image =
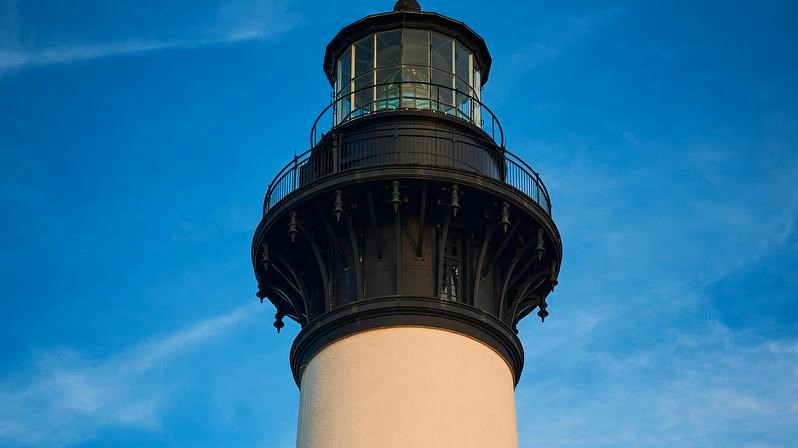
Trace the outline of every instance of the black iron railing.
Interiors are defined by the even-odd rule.
[[[476,142],[470,143],[465,139],[457,139],[455,143],[451,137],[434,136],[420,132],[411,132],[398,135],[366,136],[360,139],[348,139],[344,141],[328,142],[297,156],[279,172],[268,188],[264,205],[264,214],[296,190],[337,174],[369,167],[407,165],[450,169],[500,180],[528,197],[541,206],[547,213],[551,214],[551,202],[547,189],[537,173],[524,161],[510,152],[502,149],[491,150]]]
[[[310,137],[311,149],[297,156],[281,170],[270,184],[265,198],[264,213],[295,191],[330,176],[351,170],[390,165],[424,166],[456,170],[497,179],[519,191],[541,206],[547,213],[551,214],[551,202],[549,194],[538,173],[520,158],[505,149],[503,129],[495,114],[477,98],[448,86],[424,82],[403,81],[367,86],[339,96],[321,112],[313,125]],[[465,135],[449,135],[431,134],[422,128],[404,127],[401,132],[393,132],[389,135],[370,133],[359,136],[354,132],[344,139],[333,135],[327,135],[328,140],[320,144],[326,135],[318,136],[318,129],[324,117],[330,117],[332,129],[366,115],[391,112],[397,110],[422,110],[463,119],[485,131],[481,140]],[[372,100],[350,108],[346,116],[336,117],[341,102],[353,100],[358,91],[373,90]],[[468,98],[466,110],[441,98],[440,91],[445,97]],[[377,96],[377,92],[395,92],[386,96]],[[415,95],[423,85],[422,95]],[[439,94],[431,99],[433,90]]]
[[[505,144],[503,129],[500,122],[491,109],[470,93],[455,89],[450,85],[446,85],[427,82],[402,80],[394,82],[371,85],[340,94],[318,115],[311,129],[310,138],[310,146],[315,147],[323,133],[319,136],[319,129],[331,129],[365,116],[402,110],[427,111],[464,120],[481,129],[499,146],[503,148]],[[371,93],[365,99],[361,93]]]

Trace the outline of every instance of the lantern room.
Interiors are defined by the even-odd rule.
[[[342,29],[327,47],[325,70],[333,88],[333,125],[337,126],[364,116],[389,111],[404,110],[431,111],[468,121],[482,128],[483,123],[482,87],[487,79],[491,59],[484,41],[465,24],[435,13],[421,12],[405,4],[414,2],[398,2],[393,12],[369,16]]]

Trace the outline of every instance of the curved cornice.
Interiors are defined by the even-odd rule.
[[[301,387],[302,373],[313,357],[331,343],[357,333],[380,328],[403,326],[415,326],[444,329],[476,339],[491,348],[505,360],[512,373],[515,385],[519,381],[524,363],[524,354],[522,344],[511,328],[496,318],[473,307],[454,302],[443,301],[438,298],[403,296],[391,296],[366,300],[338,308],[319,317],[304,327],[295,340],[291,352],[291,368],[297,385]]]
[[[343,172],[294,191],[275,206],[264,216],[254,235],[252,253],[254,268],[258,271],[258,251],[264,234],[272,224],[280,219],[299,204],[324,193],[360,183],[383,179],[399,179],[430,180],[448,183],[457,183],[464,186],[484,190],[514,205],[523,210],[541,224],[557,243],[556,249],[558,259],[562,259],[562,244],[559,231],[553,220],[541,206],[519,191],[496,179],[471,172],[424,166],[404,166],[386,165],[369,167]]]

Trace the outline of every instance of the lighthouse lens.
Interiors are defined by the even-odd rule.
[[[431,110],[460,118],[482,126],[482,107],[480,103],[481,71],[473,54],[468,48],[454,38],[437,32],[424,29],[405,28],[375,33],[362,38],[348,46],[338,59],[336,66],[334,124],[338,125],[359,117],[382,111],[402,109],[407,110]]]

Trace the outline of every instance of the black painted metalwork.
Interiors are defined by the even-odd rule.
[[[404,28],[413,29],[423,29],[438,32],[456,39],[470,50],[474,55],[477,65],[482,68],[482,85],[488,81],[492,63],[492,59],[486,43],[480,36],[464,23],[436,13],[402,10],[370,15],[342,28],[336,36],[331,40],[326,49],[323,67],[330,84],[334,83],[335,73],[335,62],[345,50],[346,47],[368,35],[373,33]]]
[[[539,174],[524,161],[505,148],[503,129],[497,118],[486,106],[482,106],[490,117],[491,135],[451,126],[451,134],[429,132],[430,128],[422,125],[408,126],[399,121],[393,135],[384,132],[380,135],[355,131],[347,132],[347,139],[342,142],[337,134],[326,134],[326,144],[321,144],[317,136],[317,127],[320,119],[326,112],[334,109],[334,102],[316,119],[311,132],[312,148],[298,155],[281,170],[269,186],[264,204],[264,212],[297,189],[326,177],[348,170],[355,170],[373,166],[403,164],[432,166],[455,169],[487,175],[505,181],[509,186],[520,190],[551,213],[551,202],[549,194]],[[458,120],[458,118],[428,110],[404,109],[400,112],[414,112],[443,120]],[[391,114],[387,118],[396,118],[397,110],[372,113],[372,118],[377,115]],[[482,105],[481,101],[473,99],[477,103]]]
[[[552,217],[551,198],[537,171],[505,148],[504,130],[493,112],[482,102],[476,91],[462,92],[440,84],[403,80],[393,83],[370,85],[372,101],[362,101],[356,109],[338,107],[360,91],[351,89],[335,97],[313,123],[308,150],[296,156],[275,176],[266,193],[263,218],[253,238],[252,257],[261,299],[268,298],[277,310],[275,326],[280,331],[285,316],[303,326],[291,352],[291,366],[298,385],[304,368],[318,351],[333,341],[360,331],[395,325],[411,325],[442,328],[468,335],[490,346],[506,360],[517,381],[523,368],[523,348],[515,334],[518,321],[536,309],[542,319],[548,315],[546,298],[556,286],[562,259],[562,241]],[[454,37],[467,46],[486,78],[492,60],[483,40],[465,25],[449,18],[415,9],[416,2],[398,1],[397,11],[368,17],[343,29],[328,46],[324,68],[334,83],[332,64],[346,47],[368,33],[405,27],[431,29]],[[447,88],[463,102],[457,107],[433,92]],[[375,97],[381,85],[396,93],[389,99]]]
[[[394,6],[394,11],[412,11],[419,12],[421,11],[421,7],[418,1],[414,0],[397,0]]]
[[[440,84],[417,81],[403,81],[394,83],[382,83],[357,89],[335,99],[318,115],[311,129],[310,136],[310,147],[314,148],[319,142],[319,127],[326,116],[331,122],[327,129],[370,115],[403,111],[426,111],[439,115],[461,119],[474,124],[501,147],[505,148],[505,140],[502,125],[491,109],[471,93]],[[365,103],[356,111],[352,111],[341,117],[336,117],[335,113],[340,103],[361,92],[394,85],[397,89],[397,95],[387,99],[373,99]],[[441,99],[440,93],[442,89],[448,89],[454,94],[461,96],[468,101],[468,107],[465,111]],[[436,89],[436,97],[415,95],[417,89],[409,87],[423,86]],[[397,102],[393,105],[385,104],[391,101]],[[477,123],[475,117],[481,117]]]

